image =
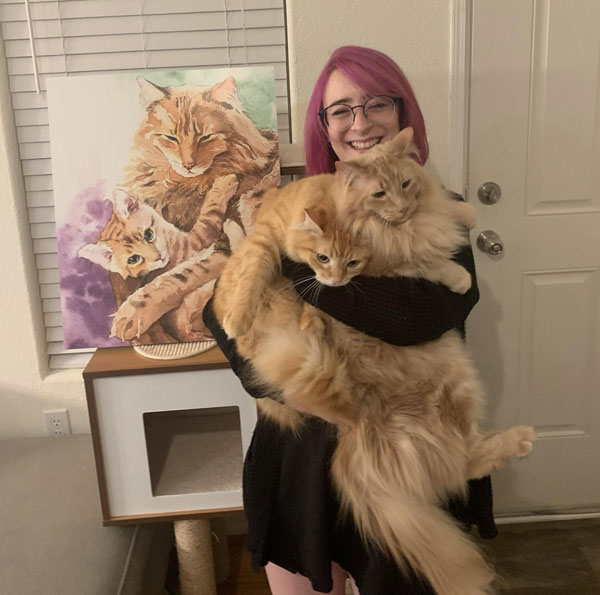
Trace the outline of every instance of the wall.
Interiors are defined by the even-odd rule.
[[[63,407],[69,407],[74,431],[81,432],[89,431],[83,388],[80,371],[73,370],[49,373],[45,348],[41,300],[38,287],[32,244],[30,237],[22,173],[20,164],[2,43],[0,43],[0,210],[3,220],[0,247],[0,437],[38,435],[46,433],[42,410]]]
[[[373,0],[369,2],[354,0],[287,0],[288,14],[291,99],[295,142],[300,142],[303,119],[309,96],[318,73],[331,51],[341,45],[353,44],[369,46],[388,53],[405,71],[414,88],[425,116],[431,147],[431,166],[443,181],[450,172],[450,76],[449,72],[451,1],[429,0]],[[73,431],[77,433],[89,432],[81,370],[48,371],[41,305],[34,265],[16,137],[10,102],[3,50],[0,43],[0,204],[3,222],[0,247],[0,437],[41,435],[45,433],[42,410],[65,407],[69,409]]]

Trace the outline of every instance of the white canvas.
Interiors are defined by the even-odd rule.
[[[264,189],[279,184],[279,168],[274,80],[272,67],[246,67],[242,68],[130,73],[52,78],[48,82],[48,102],[65,348],[77,348],[203,340],[211,337],[201,320],[201,310],[211,294],[218,268],[215,264],[206,280],[197,274],[199,257],[214,259],[214,250],[224,255],[250,229]],[[151,212],[153,225],[146,223]]]

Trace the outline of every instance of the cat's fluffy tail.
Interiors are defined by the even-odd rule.
[[[309,332],[287,332],[283,329],[277,329],[268,333],[257,348],[252,362],[259,381],[280,389],[285,402],[305,412],[335,422],[352,419],[356,411],[351,403],[346,361],[323,341]]]
[[[339,442],[333,459],[332,474],[344,509],[352,515],[365,541],[391,554],[400,566],[406,568],[407,564],[428,580],[438,595],[482,595],[492,593],[491,586],[494,575],[475,545],[442,510],[419,495],[421,483],[428,480],[419,476],[424,469],[410,468],[415,449],[408,434],[391,438],[359,424],[353,428],[341,428]],[[400,469],[401,464],[408,468]]]

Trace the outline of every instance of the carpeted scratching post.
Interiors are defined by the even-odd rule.
[[[228,578],[230,573],[229,556],[227,537],[225,529],[225,520],[221,518],[213,518],[211,521],[211,527],[213,538],[213,555],[215,570],[216,583],[218,584],[224,581]]]
[[[216,587],[215,566],[213,551],[213,539],[210,520],[206,519],[196,519],[192,520],[179,520],[174,522],[175,537],[179,567],[181,595],[217,595]]]

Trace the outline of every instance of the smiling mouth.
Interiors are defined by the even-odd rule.
[[[374,146],[381,142],[381,137],[376,138],[364,140],[365,141],[350,141],[348,144],[354,148],[360,150],[369,149]]]

